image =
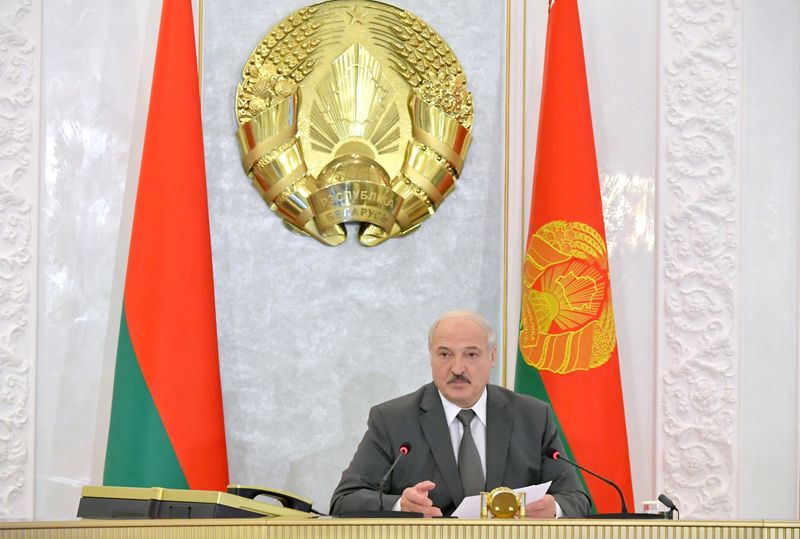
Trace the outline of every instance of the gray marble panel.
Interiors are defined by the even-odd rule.
[[[244,62],[270,28],[305,2],[266,3],[247,0],[232,6],[222,2],[206,2],[203,82],[205,139],[220,354],[231,480],[294,490],[313,499],[316,507],[326,511],[330,494],[365,428],[370,405],[412,390],[430,379],[426,346],[427,327],[443,311],[464,306],[481,311],[497,326],[501,308],[502,200],[504,157],[502,119],[505,89],[505,3],[487,3],[480,0],[410,1],[395,2],[423,18],[445,38],[464,66],[475,103],[474,141],[459,186],[437,213],[414,234],[368,250],[357,243],[352,232],[347,244],[333,249],[289,233],[267,207],[242,170],[235,134],[234,96]]]

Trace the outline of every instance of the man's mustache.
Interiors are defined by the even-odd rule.
[[[454,382],[460,382],[467,383],[471,384],[471,381],[463,374],[451,374],[447,382],[448,384]]]

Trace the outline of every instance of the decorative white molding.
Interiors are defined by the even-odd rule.
[[[36,210],[38,195],[38,159],[40,43],[41,5],[30,0],[0,2],[0,519],[33,518],[34,404],[36,317]]]
[[[656,446],[659,450],[656,484],[681,507],[681,515],[693,518],[736,518],[738,514],[740,413],[738,408],[740,357],[740,301],[738,295],[740,247],[741,95],[742,22],[738,0],[666,0],[662,3],[661,104],[661,130],[658,196],[660,216],[659,290],[656,296],[665,300],[658,314],[658,369],[661,409]]]

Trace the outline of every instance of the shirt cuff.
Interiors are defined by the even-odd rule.
[[[400,504],[401,498],[398,498],[394,505],[393,505],[391,510],[394,511],[401,511]]]
[[[555,502],[555,518],[563,518],[564,516],[564,512],[556,500]],[[399,500],[398,503],[399,505]]]

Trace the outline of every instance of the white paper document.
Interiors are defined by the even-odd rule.
[[[461,503],[451,516],[464,519],[480,519],[480,495],[471,496],[465,497]],[[528,504],[542,499],[547,492],[552,481],[536,485],[533,485],[513,490],[516,493],[526,493],[526,503]]]

